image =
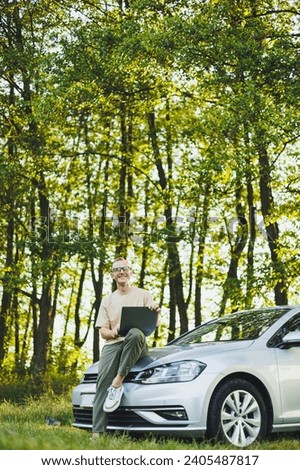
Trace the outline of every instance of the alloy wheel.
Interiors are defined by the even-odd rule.
[[[234,390],[227,396],[222,405],[220,419],[223,432],[226,439],[234,445],[240,447],[245,447],[256,441],[261,429],[261,414],[259,404],[252,394],[244,390]]]

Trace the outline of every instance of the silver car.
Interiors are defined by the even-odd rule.
[[[139,433],[151,433],[187,437],[206,437],[225,441],[239,447],[246,447],[273,432],[300,431],[300,306],[282,306],[242,311],[210,321],[184,334],[161,348],[149,349],[149,356],[143,358],[132,368],[124,384],[125,390],[120,407],[109,415],[108,429]],[[81,382],[73,391],[74,427],[92,429],[92,411],[98,367],[96,362],[86,372]]]

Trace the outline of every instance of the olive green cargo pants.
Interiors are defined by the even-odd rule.
[[[118,372],[121,376],[126,376],[135,363],[142,357],[147,355],[148,349],[145,336],[142,331],[136,328],[132,328],[125,337],[124,341],[105,345],[102,350],[99,363],[98,376],[96,386],[96,392],[93,404],[93,432],[105,432],[108,421],[108,414],[102,409],[107,396],[107,391]]]

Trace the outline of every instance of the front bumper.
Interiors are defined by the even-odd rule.
[[[206,430],[207,402],[207,397],[202,395],[202,390],[208,390],[199,383],[200,376],[195,380],[190,382],[166,384],[159,384],[145,385],[130,383],[125,383],[121,406],[114,412],[109,414],[108,430],[118,430],[139,433],[151,432],[158,434],[198,437],[204,436]],[[82,384],[75,388],[73,395],[73,402],[74,426],[79,428],[92,429],[92,411],[95,386]]]

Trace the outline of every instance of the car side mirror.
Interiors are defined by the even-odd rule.
[[[300,330],[296,330],[286,334],[282,339],[280,346],[282,349],[286,349],[297,346],[300,346]]]

